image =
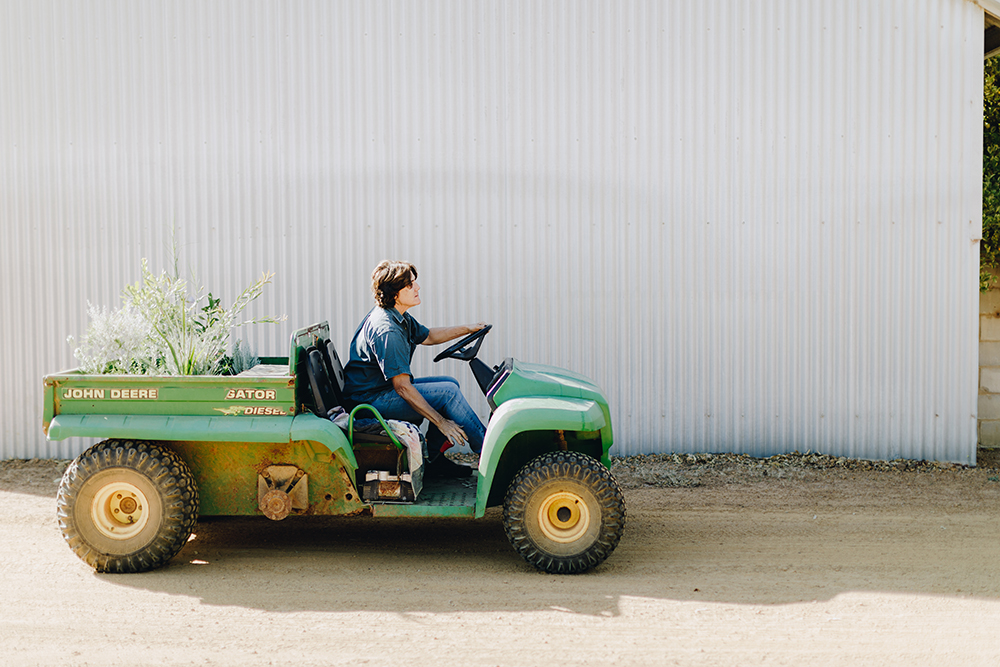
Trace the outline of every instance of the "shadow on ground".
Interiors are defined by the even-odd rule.
[[[54,498],[58,490],[60,480],[66,468],[70,462],[65,460],[12,459],[0,461],[0,492],[12,492]]]
[[[234,606],[277,611],[369,611],[394,613],[558,610],[589,615],[616,615],[623,597],[745,604],[787,604],[829,599],[846,592],[863,591],[1000,599],[996,545],[1000,539],[1000,494],[989,488],[976,507],[954,508],[951,494],[935,496],[889,485],[863,502],[837,499],[838,487],[833,483],[790,494],[748,489],[651,489],[626,492],[630,514],[625,536],[616,552],[603,565],[583,575],[565,576],[542,574],[522,561],[507,542],[498,509],[481,520],[299,517],[276,523],[265,519],[233,518],[202,520],[195,536],[167,568],[139,575],[95,575],[111,585],[197,597],[205,605]]]

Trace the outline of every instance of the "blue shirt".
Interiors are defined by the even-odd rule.
[[[408,313],[400,314],[395,308],[385,309],[376,305],[359,326],[350,344],[349,360],[345,368],[345,380],[344,395],[346,399],[359,403],[368,402],[376,396],[392,388],[392,378],[401,374],[411,375],[410,364],[414,351],[429,335],[429,329],[418,322]]]

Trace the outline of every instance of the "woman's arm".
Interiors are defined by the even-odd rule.
[[[429,334],[421,344],[424,345],[434,345],[446,342],[480,330],[486,326],[485,322],[480,322],[475,324],[454,326],[450,327],[442,327],[429,329]]]
[[[432,407],[413,385],[408,374],[400,374],[392,378],[393,387],[397,394],[407,402],[415,411],[435,425],[445,438],[450,441],[453,445],[460,446],[467,443],[468,439],[463,430],[453,421],[446,419]]]

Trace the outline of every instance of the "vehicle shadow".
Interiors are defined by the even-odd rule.
[[[11,459],[0,461],[0,492],[7,492],[31,495],[41,497],[55,497],[59,487],[60,479],[70,462],[65,460]]]
[[[711,498],[703,506],[677,511],[662,501],[670,492],[659,489],[652,499],[635,492],[627,494],[633,511],[620,546],[605,563],[585,574],[568,576],[542,574],[521,560],[506,540],[499,511],[493,508],[483,520],[300,517],[273,523],[265,519],[227,518],[201,520],[193,538],[166,568],[139,575],[95,575],[111,585],[196,597],[205,605],[234,606],[274,611],[372,611],[396,613],[557,610],[588,615],[618,615],[623,597],[720,603],[777,605],[830,599],[846,592],[864,591],[1000,599],[995,549],[1000,533],[998,522],[988,520],[996,508],[984,507],[982,512],[914,518],[872,508],[821,516],[808,511],[755,511],[752,518],[739,507],[714,507]]]

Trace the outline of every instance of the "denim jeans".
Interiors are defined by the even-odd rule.
[[[413,384],[429,405],[444,417],[453,421],[463,430],[469,441],[470,448],[477,453],[481,451],[485,434],[485,427],[462,394],[457,379],[444,376],[432,376],[414,379]],[[407,421],[419,425],[423,422],[423,417],[393,390],[387,390],[368,402],[385,418]],[[434,425],[430,425],[427,434],[428,451],[432,457],[440,451],[445,439]]]

